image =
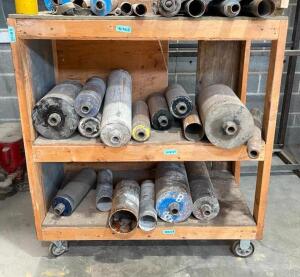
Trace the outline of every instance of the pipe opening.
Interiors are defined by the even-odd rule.
[[[165,127],[168,125],[168,118],[165,116],[160,116],[158,119],[158,121],[160,125],[160,126]]]
[[[178,215],[179,213],[179,208],[180,210],[179,205],[177,202],[174,202],[169,205],[169,210],[172,215]]]
[[[187,107],[185,103],[181,102],[177,104],[176,107],[177,111],[181,114],[185,114],[187,111]]]
[[[231,12],[234,13],[239,13],[240,9],[240,5],[236,4],[235,4],[231,6]]]
[[[86,114],[89,113],[90,109],[88,106],[82,106],[81,109],[82,113]]]
[[[144,137],[146,136],[144,131],[139,131],[137,134],[138,138],[142,139],[146,138]]]
[[[97,1],[96,4],[96,9],[101,10],[105,9],[104,8],[104,3],[101,1]]]
[[[258,15],[264,17],[262,16],[267,16],[272,14],[273,13],[275,9],[275,5],[272,1],[264,0],[262,1],[261,1],[258,5],[257,9]]]
[[[179,213],[178,209],[174,208],[172,210],[171,208],[171,212],[173,215],[177,215]]]
[[[126,2],[127,3],[123,3],[120,8],[123,14],[128,15],[132,14],[132,6],[131,4]]]
[[[250,157],[254,159],[258,158],[259,154],[258,151],[254,150],[251,150],[250,153]]]
[[[61,117],[60,115],[56,113],[53,113],[49,115],[48,120],[47,120],[49,125],[52,126],[58,126],[61,121]]]
[[[194,141],[198,141],[202,139],[203,131],[202,126],[200,124],[196,123],[191,123],[193,124],[188,125],[185,130],[185,134],[187,138]]]
[[[94,130],[90,127],[88,127],[84,130],[88,133],[91,134],[93,131]]]
[[[202,16],[205,11],[205,5],[202,1],[196,0],[189,2],[188,7],[187,5],[188,13],[189,15],[193,17]]]
[[[208,216],[212,213],[210,211],[206,210],[205,212],[204,210],[204,215]]]
[[[54,211],[55,215],[59,216],[62,215],[65,209],[65,205],[62,203],[57,204],[54,208]]]
[[[153,216],[147,215],[143,216],[142,216],[139,221],[139,225],[142,230],[149,231],[155,228],[156,224],[156,220]]]
[[[235,135],[237,133],[238,129],[238,128],[235,122],[231,121],[228,121],[223,124],[223,128],[226,135],[231,136]]]
[[[123,210],[122,210],[115,212],[111,217],[110,221],[110,225],[113,230],[119,233],[128,233],[135,229],[137,226],[137,219],[133,213],[129,211]]]
[[[120,141],[120,137],[116,136],[114,136],[111,138],[111,142],[114,144],[118,144]]]
[[[112,199],[109,197],[103,197],[98,200],[97,207],[100,209],[98,210],[105,211],[109,211],[111,209],[112,205]]]
[[[146,6],[143,4],[138,4],[135,9],[135,11],[136,15],[141,16],[142,16],[146,14],[147,10]]]

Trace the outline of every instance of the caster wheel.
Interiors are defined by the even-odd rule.
[[[233,254],[237,257],[246,258],[251,256],[254,252],[254,246],[252,242],[250,242],[247,248],[242,248],[241,246],[241,242],[239,241],[235,241],[232,245],[231,250]]]
[[[68,251],[68,242],[66,241],[55,241],[57,242],[52,242],[49,247],[49,251],[52,256],[55,257],[61,256],[63,254]]]

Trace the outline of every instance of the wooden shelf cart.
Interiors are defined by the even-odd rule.
[[[269,182],[278,103],[287,29],[287,19],[283,17],[276,17],[265,20],[239,17],[234,19],[206,17],[196,20],[181,18],[168,19],[156,17],[146,18],[142,20],[123,17],[114,18],[43,16],[29,16],[11,15],[7,22],[15,31],[16,41],[11,43],[17,84],[19,103],[36,231],[39,240],[50,241],[89,240],[120,240],[125,239],[136,240],[219,239],[242,240],[245,246],[249,240],[262,240]],[[34,103],[44,95],[56,82],[67,78],[84,79],[88,76],[96,73],[103,74],[112,67],[126,67],[133,75],[134,99],[142,98],[151,90],[159,90],[167,85],[167,42],[171,40],[224,41],[241,41],[243,50],[241,64],[240,84],[238,94],[242,101],[246,101],[247,81],[251,41],[268,40],[272,41],[264,109],[263,132],[263,150],[258,160],[258,167],[255,199],[253,213],[248,208],[239,188],[240,161],[249,160],[245,146],[230,150],[221,149],[206,143],[193,143],[183,140],[177,133],[169,134],[154,133],[150,141],[142,144],[131,142],[128,146],[120,148],[110,148],[95,140],[87,140],[77,136],[69,140],[51,141],[38,137],[32,125],[31,114]],[[147,164],[157,161],[234,161],[234,178],[215,181],[217,193],[226,205],[217,219],[207,224],[199,224],[194,218],[180,224],[169,224],[160,222],[154,231],[147,233],[137,230],[129,235],[123,236],[113,233],[107,226],[107,214],[96,212],[92,192],[87,196],[72,216],[65,218],[56,218],[49,210],[49,203],[61,169],[70,164],[97,163],[123,162],[117,168]],[[103,54],[101,61],[93,53],[98,51]]]

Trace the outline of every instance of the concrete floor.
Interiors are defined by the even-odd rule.
[[[56,277],[67,276],[76,277],[95,276],[99,277],[104,276],[110,277],[119,276],[146,276],[198,277],[215,276],[276,276],[293,277],[300,276],[300,179],[293,175],[273,176],[271,180],[264,241],[255,242],[256,249],[254,255],[247,259],[233,257],[229,250],[230,241],[218,241],[146,242],[90,242],[70,243],[70,252],[56,259],[48,257],[48,243],[42,243],[36,240],[34,231],[31,204],[29,193],[19,193],[12,197],[0,202],[0,277],[7,277],[34,277]],[[242,177],[242,188],[252,207],[253,192],[255,185],[255,177]]]

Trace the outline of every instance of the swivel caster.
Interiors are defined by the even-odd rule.
[[[246,258],[250,256],[254,253],[254,248],[255,250],[253,243],[248,240],[238,240],[233,243],[231,247],[231,252],[237,257]]]
[[[49,247],[49,251],[52,256],[55,257],[61,256],[63,254],[68,251],[68,241],[55,241],[51,243]]]

